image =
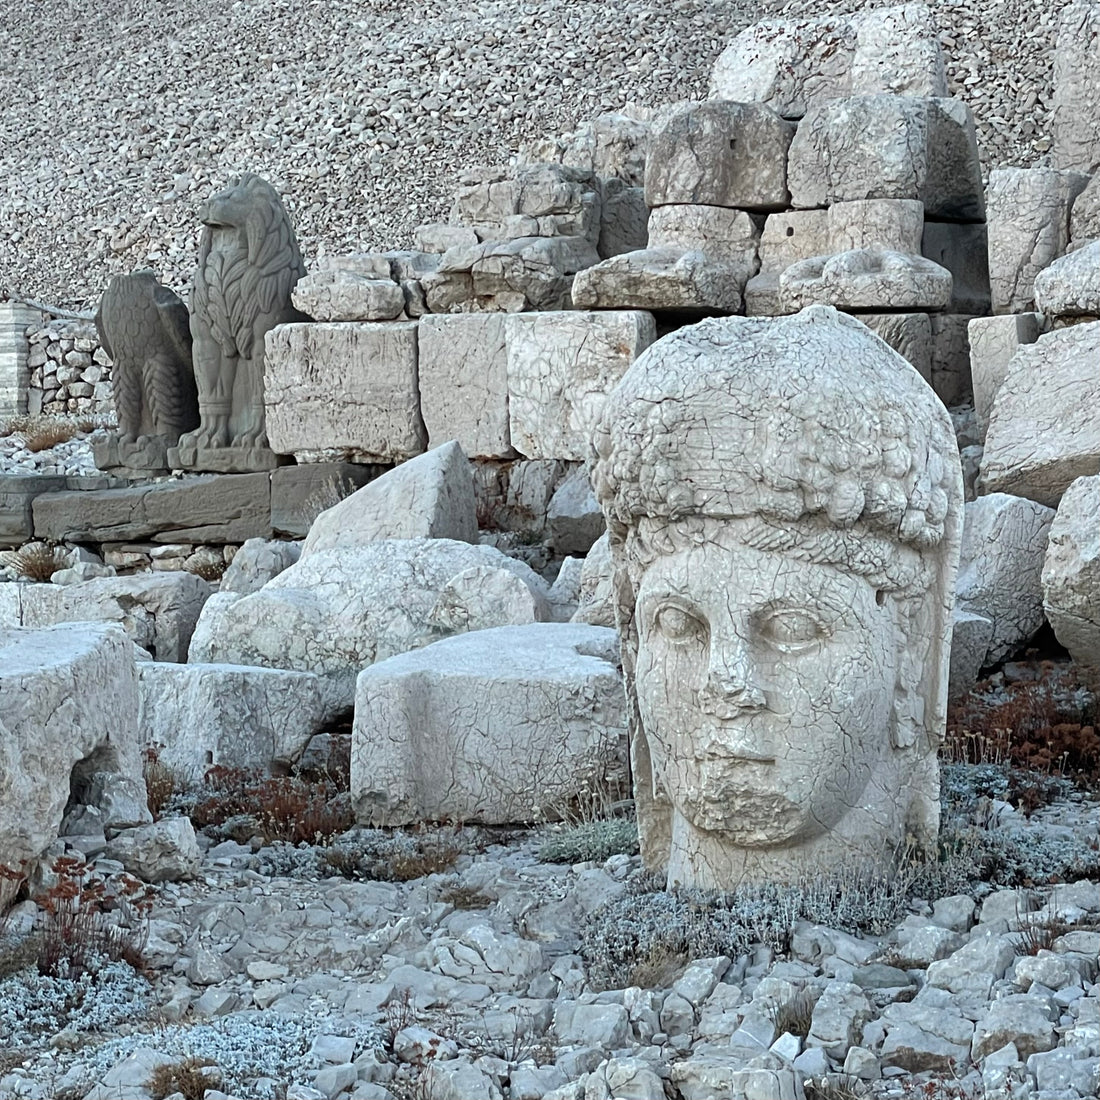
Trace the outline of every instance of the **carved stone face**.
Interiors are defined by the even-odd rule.
[[[864,579],[829,565],[809,563],[742,545],[732,528],[720,530],[713,541],[659,557],[643,574],[636,606],[639,646],[636,673],[638,703],[655,770],[677,813],[696,829],[721,835],[726,843],[749,849],[796,844],[830,830],[861,799],[876,761],[889,752],[898,642],[891,598]]]

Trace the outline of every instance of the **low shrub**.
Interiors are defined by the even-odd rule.
[[[636,821],[632,817],[590,821],[572,825],[549,826],[544,834],[545,838],[538,852],[538,857],[542,862],[568,864],[574,864],[586,861],[604,862],[614,854],[634,855],[640,848]]]

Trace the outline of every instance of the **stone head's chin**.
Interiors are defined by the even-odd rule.
[[[747,848],[770,848],[808,839],[825,831],[825,827],[813,819],[808,806],[794,802],[782,794],[755,790],[729,794],[720,798],[703,795],[679,799],[679,809],[686,821],[697,830],[720,835],[724,842]]]

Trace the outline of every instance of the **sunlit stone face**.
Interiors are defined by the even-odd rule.
[[[831,830],[861,799],[877,761],[888,753],[898,642],[892,599],[863,578],[829,565],[797,561],[780,552],[764,552],[739,543],[734,528],[724,528],[707,543],[659,557],[644,572],[635,609],[640,643],[635,674],[638,702],[654,768],[676,812],[694,829],[720,835],[724,842],[744,849],[796,845]]]

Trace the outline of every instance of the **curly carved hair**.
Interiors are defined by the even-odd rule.
[[[947,411],[912,367],[857,321],[826,307],[812,307],[784,319],[731,318],[701,322],[652,347],[635,362],[610,397],[593,439],[591,459],[594,486],[612,532],[621,541],[643,516],[673,522],[692,517],[727,519],[760,517],[777,527],[807,522],[822,529],[861,531],[919,551],[942,543],[949,511],[961,505],[961,476],[954,435]]]

